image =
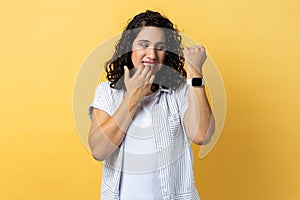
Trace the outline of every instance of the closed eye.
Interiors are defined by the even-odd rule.
[[[139,46],[143,48],[148,48],[149,46],[149,44],[145,42],[141,42],[143,43],[138,43]]]
[[[166,46],[164,45],[157,45],[155,48],[160,51],[162,51],[166,50]]]
[[[137,44],[139,48],[141,48],[145,49],[150,47],[150,42],[147,40],[140,40]],[[166,44],[163,42],[159,42],[155,44],[154,47],[155,49],[159,51],[163,51],[166,50]]]

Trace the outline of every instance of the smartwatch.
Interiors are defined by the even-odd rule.
[[[193,78],[185,80],[187,81],[187,85],[196,86],[200,87],[204,86],[204,79],[202,78]]]

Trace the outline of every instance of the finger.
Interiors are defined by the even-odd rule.
[[[200,49],[199,48],[198,46],[192,46],[190,49],[191,52],[195,52]]]
[[[148,82],[150,78],[153,73],[152,74],[151,70],[147,72],[144,77],[144,80]]]
[[[144,65],[139,66],[137,67],[133,77],[139,76],[143,70],[144,69]]]
[[[130,78],[129,75],[129,70],[127,66],[124,66],[124,82],[127,83]]]
[[[201,44],[197,46],[199,49],[203,51],[204,50],[205,52],[205,47]]]
[[[145,80],[149,81],[151,76],[152,74],[153,76],[153,73],[151,69],[146,73],[145,78]]]
[[[189,49],[188,47],[183,47],[183,50],[184,58],[186,58],[188,53]]]
[[[184,47],[183,50],[184,48],[184,53],[187,53],[189,51],[189,47]]]
[[[206,52],[206,50],[204,46],[202,46],[201,49],[201,51]]]
[[[145,65],[140,75],[143,77],[147,77],[145,76],[147,75],[149,71],[151,71],[149,66],[147,65]]]
[[[184,47],[184,55],[185,61],[189,61],[190,59],[191,47]]]
[[[152,74],[149,80],[149,83],[153,84],[151,83],[153,83],[155,78],[155,74]]]
[[[206,50],[204,46],[202,45],[198,45],[200,46],[197,46],[200,52],[203,52],[201,53],[205,55],[206,54]]]

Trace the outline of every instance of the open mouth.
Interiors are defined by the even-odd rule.
[[[142,61],[142,64],[145,65],[152,67],[158,66],[156,65],[158,64],[154,62],[150,62]]]

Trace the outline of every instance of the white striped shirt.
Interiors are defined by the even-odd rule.
[[[189,140],[185,132],[183,124],[183,117],[188,105],[187,85],[185,84],[175,90],[161,88],[158,99],[152,108],[152,119],[155,145],[158,156],[158,167],[160,184],[163,200],[200,200],[194,181],[193,166],[193,156]],[[119,148],[114,151],[104,162],[100,200],[119,200],[121,172],[123,164],[124,148],[122,143]],[[89,109],[89,115],[91,119],[92,109],[96,108],[106,112],[111,116],[115,112],[125,96],[125,90],[110,89],[109,82],[104,82],[99,84],[96,90],[94,100]]]

